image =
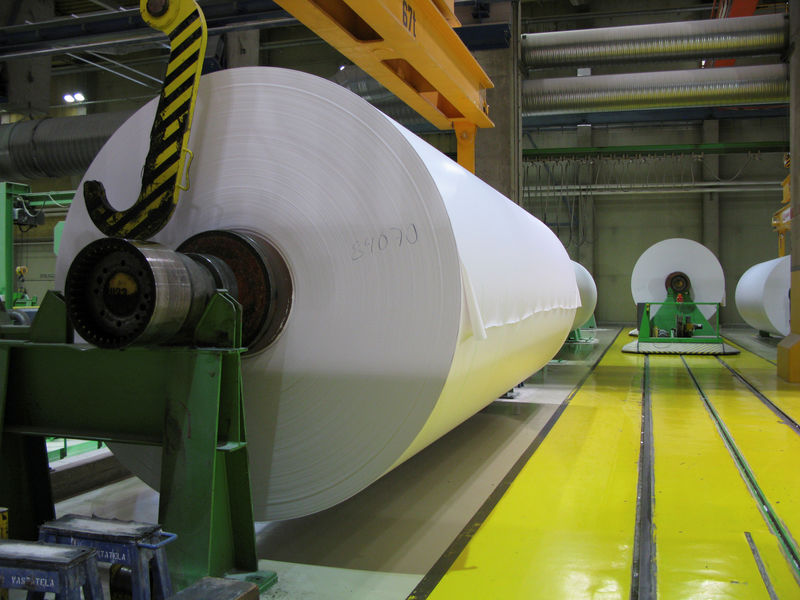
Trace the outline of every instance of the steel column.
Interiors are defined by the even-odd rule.
[[[793,156],[790,167],[791,184],[791,210],[796,222],[800,209],[800,119],[798,118],[800,109],[800,39],[800,2],[790,2],[790,44],[791,52],[789,64],[790,99],[790,128],[791,152]],[[790,291],[791,297],[790,320],[791,332],[778,345],[778,376],[791,382],[800,382],[800,223],[795,222],[790,232],[791,246],[791,280]]]

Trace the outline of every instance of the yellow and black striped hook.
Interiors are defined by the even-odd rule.
[[[161,89],[157,113],[150,133],[150,144],[144,167],[140,192],[136,203],[127,210],[117,211],[109,203],[103,184],[99,181],[85,181],[84,186],[84,197],[89,216],[97,227],[107,236],[146,240],[162,229],[170,218],[177,204],[180,189],[186,189],[180,182],[184,167],[191,163],[191,153],[188,148],[191,126],[207,41],[207,26],[202,12],[195,0],[140,0],[140,9],[143,19],[152,27],[168,35],[170,43],[170,56],[165,78]]]

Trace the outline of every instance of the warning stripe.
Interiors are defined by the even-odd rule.
[[[85,200],[90,217],[105,235],[147,239],[166,225],[177,203],[181,173],[184,163],[183,149],[187,145],[207,37],[205,21],[196,2],[190,0],[178,9],[191,11],[175,27],[168,31],[159,27],[157,18],[149,21],[151,25],[167,34],[170,40],[170,57],[161,91],[156,115],[150,134],[150,144],[143,171],[141,188],[136,203],[127,211],[115,211],[109,203],[102,185],[87,181],[91,190],[85,185]]]

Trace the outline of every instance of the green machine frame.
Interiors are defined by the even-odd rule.
[[[720,304],[716,302],[693,302],[689,291],[678,293],[669,288],[665,301],[641,303],[638,306],[638,332],[631,335],[637,335],[637,340],[622,347],[623,352],[650,354],[735,354],[739,352],[735,347],[725,343],[721,335],[719,322]],[[713,306],[715,310],[713,323],[707,319],[699,308],[703,306]]]
[[[638,340],[644,343],[662,343],[669,340],[683,343],[714,344],[723,344],[723,339],[719,332],[719,303],[707,302],[677,301],[670,296],[663,302],[650,302],[641,304]],[[715,306],[714,323],[709,322],[700,310],[700,306]]]
[[[0,324],[0,504],[9,508],[11,538],[36,539],[38,525],[54,517],[44,436],[59,436],[162,446],[159,521],[166,531],[178,533],[178,540],[167,548],[170,570],[178,590],[204,575],[221,576],[233,571],[252,572],[257,569],[251,493],[246,446],[241,373],[241,306],[224,291],[216,292],[195,331],[194,341],[199,347],[133,347],[113,350],[72,343],[72,333],[62,295],[49,291],[31,326]],[[251,580],[266,588],[275,574],[254,575]]]
[[[5,304],[9,309],[14,307],[20,295],[16,291],[16,278],[14,260],[14,201],[18,198],[24,199],[28,207],[39,209],[55,206],[62,208],[70,207],[75,191],[31,192],[29,185],[10,182],[0,182],[0,201],[3,205],[0,209],[0,234],[2,238],[0,242],[0,294],[6,298]]]

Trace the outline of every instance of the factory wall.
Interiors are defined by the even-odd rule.
[[[53,227],[57,221],[62,220],[64,216],[47,218],[44,225],[34,228],[24,233],[17,228],[14,237],[14,267],[21,266],[27,266],[28,272],[23,281],[17,281],[17,289],[24,288],[29,297],[36,297],[40,303],[48,289],[54,289],[56,256],[53,250]]]
[[[667,202],[657,196],[645,197],[635,200],[627,196],[610,196],[600,197],[595,200],[596,266],[594,276],[598,289],[598,302],[595,314],[598,321],[611,322],[635,322],[636,309],[631,296],[630,287],[631,272],[637,259],[648,247],[661,240],[676,237],[699,240],[701,233],[701,205],[699,195],[670,196]]]
[[[780,202],[766,201],[762,194],[732,194],[722,200],[720,212],[720,225],[723,233],[720,237],[720,253],[726,280],[727,305],[722,311],[723,322],[743,323],[735,306],[735,288],[740,277],[751,266],[777,257],[777,234],[769,227],[771,216]]]
[[[704,239],[704,230],[719,230],[719,247],[717,254],[725,273],[727,305],[721,310],[721,322],[730,324],[743,322],[735,307],[734,292],[739,278],[751,265],[777,257],[777,236],[770,226],[771,215],[781,204],[781,191],[719,193],[719,217],[703,213],[704,194],[691,187],[693,183],[703,181],[704,163],[717,157],[679,156],[567,158],[533,161],[523,168],[524,207],[548,224],[558,235],[574,259],[585,263],[583,255],[593,256],[593,264],[586,265],[595,278],[598,289],[597,320],[610,323],[635,321],[635,309],[630,292],[630,275],[637,259],[651,244],[672,237],[684,237],[713,246]],[[591,146],[697,143],[704,142],[702,121],[671,123],[650,123],[591,127]],[[762,181],[780,182],[789,172],[783,165],[783,153],[719,154],[719,181],[734,183]],[[788,119],[771,117],[750,119],[719,119],[719,142],[780,141],[788,139]],[[527,130],[522,139],[525,148],[558,148],[579,146],[577,127],[567,126]],[[686,193],[644,193],[639,186],[689,186]],[[599,185],[620,186],[619,194],[592,195],[588,188]],[[560,187],[580,185],[584,188],[578,193],[561,192]]]
[[[26,291],[29,297],[36,297],[40,303],[48,290],[54,289],[56,256],[53,252],[53,241],[31,242],[23,245],[15,245],[15,264],[28,266],[28,273],[22,285]]]

